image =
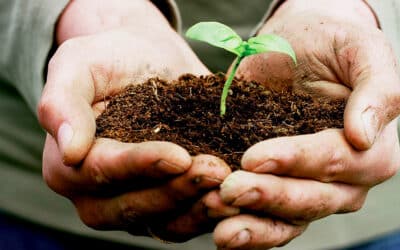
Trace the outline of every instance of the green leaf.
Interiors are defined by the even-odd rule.
[[[258,36],[250,38],[248,41],[248,48],[244,54],[249,55],[267,52],[277,52],[286,54],[290,56],[296,65],[297,61],[295,53],[288,41],[283,38],[276,35],[270,34],[263,34]]]
[[[241,51],[239,50],[241,43],[242,45],[242,40],[238,34],[226,25],[216,22],[200,22],[191,27],[186,33],[187,37],[192,39],[206,42],[214,46],[222,48],[231,52],[239,56],[241,55]]]

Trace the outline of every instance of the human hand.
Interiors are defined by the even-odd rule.
[[[40,123],[48,131],[43,158],[43,175],[49,186],[56,192],[70,199],[74,204],[83,222],[94,228],[126,230],[135,235],[156,235],[166,240],[183,241],[210,230],[210,225],[215,225],[215,219],[207,217],[207,212],[217,217],[227,214],[236,213],[237,209],[224,208],[215,192],[205,193],[216,188],[231,171],[222,161],[210,156],[204,155],[191,158],[187,151],[175,144],[163,142],[149,142],[129,144],[107,139],[95,139],[95,118],[105,107],[105,97],[115,95],[127,85],[133,83],[142,83],[148,78],[156,76],[168,80],[174,79],[183,73],[207,74],[208,70],[203,66],[186,44],[172,29],[155,7],[148,1],[117,0],[119,1],[75,0],[69,5],[59,21],[57,40],[61,44],[49,63],[47,81],[38,109]],[[212,206],[209,212],[203,205],[205,201]]]
[[[183,148],[168,142],[123,143],[110,139],[96,139],[91,149],[79,167],[68,167],[63,164],[61,154],[54,139],[48,135],[44,151],[44,158],[43,175],[50,188],[71,200],[75,206],[82,221],[90,227],[100,230],[123,230],[135,235],[158,237],[163,240],[176,242],[185,241],[201,234],[212,231],[218,219],[227,216],[237,214],[239,210],[224,205],[216,192],[211,190],[217,188],[231,171],[227,165],[216,157],[205,155],[201,155],[191,158]]]
[[[400,94],[398,63],[391,46],[383,34],[376,26],[376,22],[372,13],[362,1],[348,1],[342,0],[333,2],[324,0],[320,1],[290,0],[283,4],[275,14],[261,29],[259,34],[274,33],[287,39],[292,45],[296,53],[298,65],[294,66],[290,58],[281,54],[272,53],[255,55],[244,59],[238,70],[237,76],[250,80],[255,80],[275,89],[280,89],[290,85],[297,91],[303,91],[320,96],[325,96],[338,99],[345,98],[347,102],[344,119],[345,133],[346,137],[353,146],[360,150],[369,149],[385,125],[395,118],[400,112],[399,100]],[[338,8],[344,6],[348,8]]]
[[[344,130],[332,129],[309,135],[273,139],[259,143],[247,150],[242,159],[242,167],[244,171],[238,171],[230,175],[221,186],[221,198],[227,203],[241,208],[243,214],[226,219],[219,224],[214,232],[215,243],[223,249],[262,249],[283,245],[303,232],[309,223],[331,214],[357,211],[362,205],[370,188],[386,180],[396,173],[400,160],[400,153],[394,118],[400,113],[400,83],[397,65],[393,52],[381,32],[375,27],[373,17],[364,19],[369,10],[363,9],[361,1],[312,1],[317,9],[301,9],[303,1],[292,0],[285,3],[262,29],[259,33],[273,33],[287,38],[294,48],[298,59],[298,67],[290,67],[290,58],[277,54],[266,54],[253,56],[243,61],[237,75],[248,80],[255,80],[278,89],[292,84],[295,90],[337,98],[347,98],[347,104],[344,117]],[[339,9],[342,13],[345,5],[355,5],[348,14],[331,12]],[[334,8],[334,4],[342,4],[342,8]],[[323,9],[318,9],[318,5],[323,5]],[[359,12],[363,18],[357,18]]]

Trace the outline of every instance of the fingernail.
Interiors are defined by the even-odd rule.
[[[156,162],[155,167],[163,172],[169,173],[172,174],[179,174],[185,171],[185,168],[169,162],[164,160],[160,160]]]
[[[227,208],[220,209],[218,210],[210,208],[207,211],[207,216],[211,218],[218,218],[229,217],[237,215],[240,213],[240,209],[239,208],[229,207],[225,207]]]
[[[243,171],[235,171],[226,178],[221,185],[221,190],[226,191],[230,191],[235,188],[242,178],[243,178],[241,174],[239,173]]]
[[[367,108],[362,114],[362,119],[364,128],[364,132],[367,138],[369,144],[371,145],[374,143],[380,128],[378,118],[374,109],[372,108]]]
[[[259,201],[261,197],[261,196],[260,192],[254,189],[252,189],[248,191],[236,198],[232,204],[234,206],[246,206],[251,205]]]
[[[209,177],[210,176],[198,175],[200,176],[196,176],[190,180],[195,185],[201,187],[212,187],[220,185],[222,182],[222,180],[221,179]]]
[[[232,238],[227,245],[227,248],[236,248],[241,247],[249,242],[251,237],[249,230],[245,229],[241,231]]]
[[[278,168],[278,164],[277,161],[273,160],[267,160],[267,161],[261,164],[252,171],[259,173],[264,173],[269,172]]]
[[[67,122],[63,122],[65,123],[62,123],[58,130],[57,135],[57,139],[59,147],[62,152],[64,152],[66,148],[67,148],[71,141],[74,133],[72,128]]]
[[[228,204],[232,203],[233,199],[234,199],[240,184],[243,177],[240,173],[242,171],[236,171],[228,176],[222,183],[220,186],[220,197],[224,203]]]

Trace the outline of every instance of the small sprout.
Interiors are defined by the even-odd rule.
[[[196,40],[206,42],[214,46],[222,48],[237,55],[232,70],[225,83],[221,97],[220,108],[220,116],[223,117],[226,112],[226,99],[235,74],[241,61],[247,56],[267,52],[277,52],[286,54],[291,57],[295,64],[297,64],[295,53],[290,44],[284,39],[276,35],[270,34],[264,34],[253,37],[244,42],[238,34],[226,25],[216,22],[200,22],[191,27],[186,33],[186,37]]]

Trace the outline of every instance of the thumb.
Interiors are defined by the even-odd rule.
[[[56,141],[63,158],[64,165],[74,165],[82,161],[88,152],[94,140],[96,127],[95,122],[95,117],[91,107],[94,97],[94,92],[93,81],[90,76],[90,73],[85,70],[86,67],[78,67],[77,65],[83,66],[79,62],[72,64],[66,62],[69,60],[60,59],[60,55],[56,55],[49,64],[47,82],[38,107],[38,112],[39,122],[46,131],[51,134]]]
[[[385,63],[373,70],[368,70],[360,75],[348,100],[344,115],[344,132],[346,137],[353,146],[360,150],[365,150],[371,147],[380,133],[387,124],[399,115],[400,111],[400,80],[397,72],[395,63],[385,68]],[[377,57],[376,61],[382,63]],[[369,67],[375,67],[374,63]]]

